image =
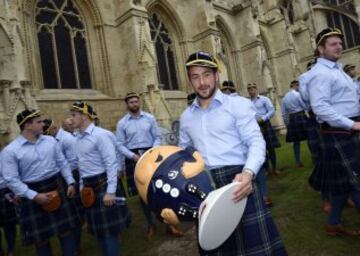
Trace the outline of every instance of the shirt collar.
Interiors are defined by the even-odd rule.
[[[59,139],[60,141],[63,135],[64,131],[64,130],[60,127],[55,137],[55,139],[59,141]]]
[[[21,145],[23,145],[27,143],[35,144],[39,142],[44,139],[44,136],[42,135],[40,135],[38,139],[37,139],[35,143],[32,142],[26,139],[23,135],[19,135],[18,140]]]
[[[326,66],[330,68],[333,68],[342,69],[342,65],[343,64],[332,61],[329,60],[324,58],[318,58],[317,61],[317,63],[321,63],[321,64]]]
[[[139,116],[135,117],[129,112],[128,113],[128,119],[134,119],[139,118],[144,116],[145,114],[141,109],[140,112]]]
[[[91,135],[95,127],[94,123],[91,123],[86,129],[83,134],[85,134],[85,133],[90,135],[90,133]]]
[[[210,107],[214,106],[212,105],[215,104],[222,104],[224,101],[225,94],[222,93],[221,90],[217,89],[213,98],[210,104]],[[194,109],[199,108],[200,108],[199,102],[199,98],[197,96],[193,102],[190,107],[191,111],[194,111]]]

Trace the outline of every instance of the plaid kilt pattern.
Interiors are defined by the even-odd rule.
[[[270,122],[271,121],[266,121],[260,125],[261,131],[263,135],[264,139],[266,143],[266,147],[267,149],[272,148],[277,148],[281,146],[280,142]]]
[[[319,159],[320,143],[320,128],[319,124],[316,119],[316,116],[312,114],[310,114],[310,116],[308,119],[308,127],[307,125],[308,131],[308,144],[311,152],[313,163],[317,163],[318,159]]]
[[[321,130],[320,135],[320,159],[309,179],[310,186],[318,191],[325,193],[330,193],[334,195],[345,194],[354,189],[360,190],[360,142],[359,133],[325,133]]]
[[[17,217],[15,209],[14,204],[10,202],[5,198],[5,194],[10,193],[12,192],[7,188],[3,188],[5,189],[0,189],[0,227],[2,227],[5,225],[15,225],[17,222]]]
[[[74,205],[77,211],[79,216],[80,216],[83,224],[84,221],[84,217],[85,211],[83,206],[81,200],[80,192],[78,184],[80,184],[80,176],[79,171],[78,169],[74,169],[73,171],[72,169],[72,173],[77,185],[76,188],[76,195],[71,199],[70,199]],[[62,181],[65,182],[65,180]]]
[[[129,197],[133,196],[138,195],[138,192],[135,184],[134,175],[136,163],[134,160],[126,158],[125,161],[126,174],[127,186],[128,195]],[[150,148],[140,148],[136,149],[131,149],[132,152],[136,154],[142,155],[143,153],[149,149]]]
[[[269,211],[265,205],[256,184],[254,182],[254,192],[249,196],[243,217],[233,233],[219,248],[211,251],[204,251],[199,247],[199,251],[200,255],[214,255],[219,256],[223,255],[252,256],[258,256],[271,255],[282,256],[287,254],[274,222]],[[210,172],[215,184],[217,188],[221,187],[232,182],[234,176],[242,170],[242,166],[228,166],[211,170]]]
[[[103,198],[106,193],[107,183],[107,178],[106,173],[102,173],[102,174],[87,178],[83,178],[84,186],[93,188],[95,192],[96,198],[95,204],[89,208],[85,208],[85,217],[88,224],[88,232],[101,238],[104,237],[118,235],[120,231],[129,226],[131,222],[131,214],[126,205],[119,205],[115,204],[111,206],[105,206],[103,202]],[[116,196],[120,197],[124,196],[120,189],[117,185]]]
[[[19,214],[19,219],[23,242],[27,245],[48,240],[55,234],[59,235],[71,230],[79,226],[80,226],[80,218],[73,202],[67,198],[66,193],[67,185],[63,182],[60,174],[59,173],[45,180],[27,184],[29,188],[40,193],[47,192],[57,189],[61,198],[61,204],[60,208],[50,213],[43,210],[40,205],[33,201],[22,197],[21,204],[17,207]]]
[[[308,124],[308,119],[306,116],[304,111],[301,112],[293,113],[289,115],[289,123],[287,126],[286,142],[298,142],[300,141],[307,140],[308,136],[307,126]]]
[[[125,161],[126,175],[127,189],[128,195],[129,197],[133,196],[138,195],[138,192],[136,187],[134,178],[134,174],[136,163],[134,160],[130,159],[126,159]]]

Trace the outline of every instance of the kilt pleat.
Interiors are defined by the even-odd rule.
[[[223,255],[246,256],[252,255],[253,256],[274,255],[279,256],[287,255],[286,251],[275,224],[268,209],[265,205],[256,184],[254,182],[254,192],[249,196],[243,217],[233,233],[220,247],[211,251],[204,251],[199,247],[199,251],[200,255],[213,255],[219,256]],[[229,166],[225,167],[219,168],[210,171],[212,177],[217,188],[224,186],[232,182],[234,176],[242,170],[242,166]]]
[[[320,142],[320,133],[319,135],[320,129],[319,131],[320,128],[315,116],[316,115],[310,115],[309,120],[308,118],[308,123],[307,127],[308,131],[308,143],[311,153],[313,161],[313,163],[315,163],[319,160]]]
[[[125,162],[126,172],[127,190],[128,194],[130,197],[133,196],[138,195],[138,193],[135,182],[134,178],[134,174],[136,163],[134,160],[130,159],[126,159]]]
[[[330,193],[334,195],[344,194],[349,192],[354,189],[360,190],[360,146],[359,133],[344,134],[330,133],[324,133],[320,132],[320,159],[309,179],[310,186],[318,191],[325,193]]]
[[[14,204],[8,201],[5,197],[6,194],[12,192],[7,188],[2,188],[4,189],[0,189],[0,227],[2,227],[6,225],[14,225],[18,222],[17,215],[15,209]]]
[[[31,183],[27,184],[29,188],[40,193],[48,192],[57,188],[61,199],[61,204],[60,208],[50,213],[43,210],[39,204],[32,200],[22,198],[21,203],[17,207],[23,242],[27,245],[39,242],[46,241],[54,235],[59,235],[72,230],[73,229],[80,226],[81,220],[74,204],[66,195],[66,191],[67,185],[63,182],[60,174],[56,174],[50,178],[39,182]]]
[[[260,125],[261,131],[263,135],[264,139],[266,143],[266,148],[268,149],[277,148],[281,146],[280,142],[277,135],[270,122],[271,121],[266,121]]]
[[[89,233],[97,236],[98,237],[104,237],[118,235],[121,231],[129,226],[131,222],[131,215],[129,210],[126,204],[121,205],[115,204],[111,206],[105,206],[103,202],[103,198],[106,193],[107,184],[107,180],[106,173],[105,173],[88,178],[83,178],[83,182],[84,186],[88,186],[94,188],[96,196],[96,200],[94,206],[89,208],[85,208],[85,214],[86,220],[88,224],[88,229]],[[118,197],[124,197],[119,186],[117,186],[116,195]],[[99,186],[102,182],[103,185]]]
[[[304,111],[300,111],[302,112],[293,113],[289,115],[289,123],[287,126],[286,142],[297,142],[305,140],[307,140],[308,136],[308,132],[307,127],[308,123],[308,119],[306,116]]]

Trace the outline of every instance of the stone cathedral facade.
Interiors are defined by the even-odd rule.
[[[161,126],[169,130],[173,121],[177,120],[186,106],[186,96],[191,90],[184,65],[188,54],[198,50],[209,51],[215,55],[221,67],[220,82],[233,79],[240,94],[247,97],[246,84],[256,82],[261,93],[270,96],[278,112],[272,121],[275,127],[282,128],[279,100],[288,91],[290,81],[296,79],[305,69],[307,62],[311,60],[315,46],[315,34],[327,26],[339,27],[345,35],[344,45],[346,49],[342,61],[360,66],[360,35],[359,31],[360,13],[360,0],[130,0],[0,0],[0,146],[3,146],[19,133],[15,120],[16,114],[26,107],[38,108],[51,118],[60,120],[68,115],[70,104],[76,100],[85,100],[94,106],[100,118],[101,125],[114,131],[117,120],[127,111],[123,99],[127,92],[134,91],[142,95],[144,109],[155,115]]]

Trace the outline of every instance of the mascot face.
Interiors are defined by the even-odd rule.
[[[166,223],[173,224],[178,222],[177,216],[181,217],[186,220],[195,219],[198,213],[198,208],[208,193],[212,190],[211,183],[204,169],[204,161],[200,154],[191,147],[184,149],[174,146],[157,146],[145,152],[136,164],[134,176],[137,189],[143,201],[148,204],[151,209],[163,217]]]
[[[141,157],[138,162],[136,166],[134,175],[137,189],[141,197],[146,204],[147,202],[147,190],[151,179],[161,163],[171,155],[177,152],[182,150],[181,148],[174,146],[158,146],[153,148],[152,148],[145,152]]]

